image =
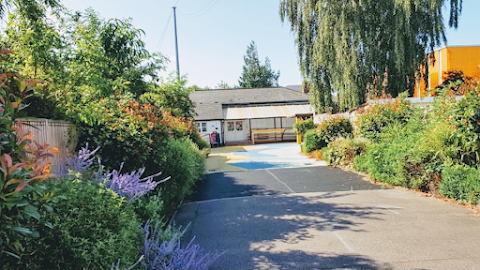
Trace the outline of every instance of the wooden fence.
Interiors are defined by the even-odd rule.
[[[72,155],[75,149],[78,138],[76,132],[75,125],[72,124],[65,121],[42,119],[19,119],[24,124],[23,128],[28,132],[36,136],[33,139],[41,144],[46,142],[48,145],[57,147],[59,149],[59,153],[55,154],[51,165],[57,164],[60,160]]]

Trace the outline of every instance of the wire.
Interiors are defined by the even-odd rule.
[[[163,43],[169,24],[170,21],[173,13],[173,11],[171,11],[165,27],[163,31],[160,39],[157,44],[155,51],[156,51],[160,48]],[[178,1],[177,2],[178,4]]]
[[[211,0],[210,2],[199,10],[192,13],[187,14],[183,14],[183,15],[190,16],[195,15],[200,12],[204,10],[206,8],[213,2],[216,0]]]
[[[207,12],[215,6],[220,0],[211,0],[209,3],[199,10],[195,12],[189,14],[185,14],[178,12],[183,16],[189,18],[196,18],[201,16]],[[198,13],[202,12],[203,13],[199,14]],[[207,9],[204,11],[202,10]],[[196,15],[197,13],[199,15]],[[210,5],[211,4],[213,5]]]

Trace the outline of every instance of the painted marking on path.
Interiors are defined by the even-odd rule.
[[[333,233],[345,247],[349,252],[354,252],[355,250],[345,241],[343,237],[339,235],[335,230]]]
[[[401,213],[397,211],[393,210],[394,209],[403,209],[402,207],[386,206],[378,206],[378,208],[387,210],[394,213],[398,215],[401,215]]]
[[[287,186],[287,189],[293,193],[294,193],[296,192],[287,185],[287,184],[282,181],[275,175],[267,169],[266,171],[271,175],[278,181],[284,185],[286,188]]]

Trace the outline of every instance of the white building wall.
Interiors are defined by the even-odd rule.
[[[210,142],[209,135],[215,131],[220,135],[220,140],[223,144],[223,137],[222,130],[221,126],[222,124],[220,120],[217,120],[213,121],[196,121],[196,126],[197,130],[203,138]]]

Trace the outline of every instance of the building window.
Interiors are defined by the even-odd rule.
[[[242,131],[243,129],[243,121],[236,121],[236,130],[238,131]]]
[[[196,124],[196,128],[197,132],[207,132],[207,123],[205,122],[197,122]]]
[[[234,131],[234,122],[227,122],[227,130],[230,131]]]

